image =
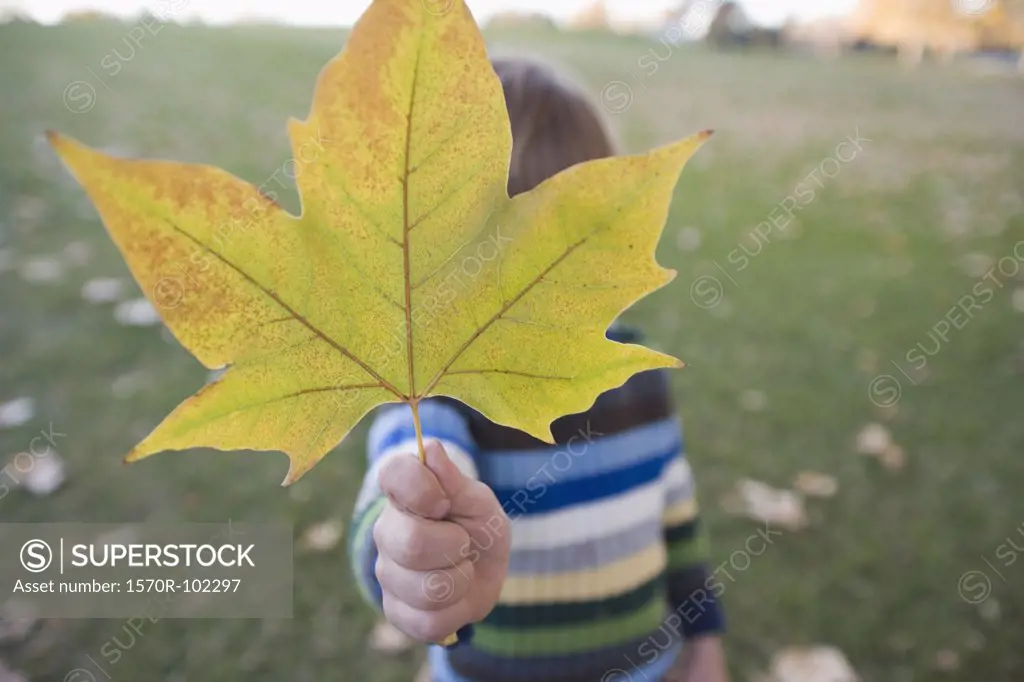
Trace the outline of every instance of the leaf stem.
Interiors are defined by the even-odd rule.
[[[418,455],[421,463],[426,464],[426,457],[422,434],[422,428],[419,415],[418,405],[419,401],[417,400],[413,400],[409,402],[412,412],[415,432],[417,441],[418,451]]]

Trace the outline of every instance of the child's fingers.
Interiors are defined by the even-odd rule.
[[[439,611],[424,611],[407,604],[385,592],[382,605],[387,620],[406,635],[420,642],[440,642],[467,623],[471,621],[471,614],[468,602],[464,599]]]
[[[466,596],[474,578],[474,569],[472,563],[465,560],[459,565],[431,571],[414,571],[400,565],[382,554],[377,560],[375,573],[383,591],[418,610],[429,611],[439,611],[458,602]]]
[[[458,560],[462,548],[469,545],[470,537],[466,530],[455,523],[425,519],[402,512],[389,502],[373,527],[373,537],[379,552],[405,568],[418,571],[427,571],[451,568],[454,561]]]
[[[432,519],[444,519],[450,511],[450,502],[436,476],[420,462],[415,453],[407,455],[398,455],[385,462],[378,476],[378,482],[381,489],[395,505],[415,515]]]

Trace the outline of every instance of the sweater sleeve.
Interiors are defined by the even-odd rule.
[[[724,619],[721,606],[717,599],[721,592],[716,593],[707,567],[710,556],[708,536],[700,517],[692,472],[683,452],[668,464],[665,509],[663,520],[664,534],[668,555],[667,577],[670,606],[680,618],[682,633],[687,637],[719,633],[724,630]]]
[[[349,536],[348,546],[351,569],[364,599],[380,613],[383,595],[375,576],[377,549],[373,539],[373,527],[386,505],[387,499],[378,486],[378,475],[383,465],[390,457],[418,452],[411,410],[407,405],[387,406],[372,422],[367,443],[368,469],[355,505]],[[466,476],[479,478],[475,464],[476,450],[466,419],[452,405],[435,400],[427,400],[420,404],[419,409],[424,439],[438,439],[452,460]]]

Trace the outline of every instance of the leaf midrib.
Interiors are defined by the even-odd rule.
[[[426,30],[422,28],[417,46],[408,107],[406,117],[406,127],[402,183],[403,187],[403,239],[402,243],[403,259],[403,270],[405,301],[406,352],[407,358],[407,376],[409,395],[406,399],[416,400],[412,312],[412,296],[410,254],[410,236],[411,226],[409,218],[409,202],[410,160],[413,114],[423,46]]]

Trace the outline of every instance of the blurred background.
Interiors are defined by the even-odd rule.
[[[1024,681],[1024,12],[1021,0],[577,0],[467,0],[495,51],[536,55],[565,71],[593,96],[627,151],[640,151],[708,127],[718,131],[682,174],[658,257],[680,276],[626,313],[658,347],[689,363],[673,377],[728,615],[730,664],[736,681],[807,682]],[[316,73],[339,50],[368,0],[322,3],[312,0],[26,0],[0,2],[0,473],[0,522],[291,521],[296,535],[295,611],[293,620],[157,620],[134,630],[121,621],[41,619],[16,600],[0,600],[0,682],[413,680],[423,655],[363,606],[346,567],[346,525],[364,469],[365,423],[298,484],[283,489],[284,455],[201,451],[163,454],[126,467],[120,458],[172,409],[213,377],[174,340],[135,284],[89,202],[49,149],[42,132],[53,127],[111,153],[215,164],[278,193],[296,211],[284,121],[307,114]],[[743,542],[766,523],[783,532],[760,557],[746,554]]]

